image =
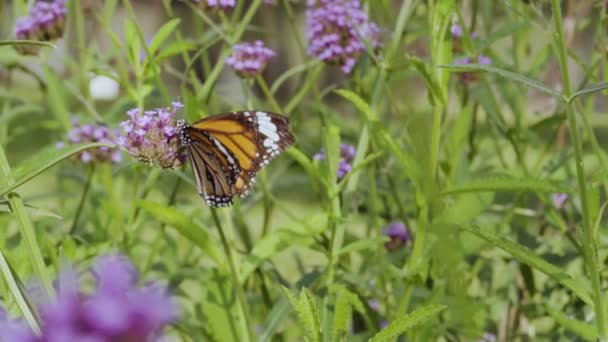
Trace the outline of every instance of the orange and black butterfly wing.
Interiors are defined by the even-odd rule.
[[[289,130],[289,121],[285,116],[275,113],[260,111],[241,111],[237,112],[216,115],[208,117],[193,124],[192,127],[208,133],[210,137],[218,140],[234,157],[238,163],[239,171],[238,177],[234,178],[233,189],[234,195],[245,196],[253,185],[256,173],[264,166],[295,142],[294,138]]]
[[[231,205],[233,196],[233,185],[240,172],[238,165],[235,161],[234,157],[216,140],[203,131],[200,131],[188,126],[180,127],[180,138],[188,153],[192,166],[198,192],[208,205],[215,207],[222,207]]]

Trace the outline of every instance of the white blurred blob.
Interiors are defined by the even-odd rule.
[[[120,89],[119,83],[115,80],[107,76],[103,75],[93,75],[89,83],[89,90],[91,97],[95,100],[113,100],[118,97]]]

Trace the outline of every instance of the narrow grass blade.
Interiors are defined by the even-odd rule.
[[[89,144],[82,144],[69,146],[62,148],[49,147],[36,154],[36,155],[26,160],[19,165],[15,169],[13,173],[13,178],[16,180],[0,189],[0,196],[4,196],[11,191],[30,180],[61,161],[70,157],[87,149],[99,147],[108,147],[112,148],[116,145],[108,143],[91,143]]]
[[[559,192],[570,193],[571,189],[565,186],[549,180],[544,179],[524,178],[518,178],[506,176],[491,176],[467,181],[450,187],[443,191],[443,194],[475,192],[520,192],[524,191],[541,192]]]
[[[15,300],[23,316],[33,331],[40,333],[40,327],[36,318],[35,314],[30,307],[25,294],[21,292],[21,288],[19,285],[20,281],[14,273],[2,251],[0,251],[0,271],[9,288],[9,289]]]
[[[410,329],[431,319],[442,311],[448,307],[444,305],[432,304],[416,310],[392,322],[386,327],[379,332],[370,339],[369,342],[387,341],[402,334]]]
[[[597,339],[597,330],[595,326],[578,320],[574,318],[568,317],[567,315],[560,311],[550,307],[546,307],[548,312],[555,320],[559,325],[568,330],[574,333],[583,339],[589,341],[593,341]]]

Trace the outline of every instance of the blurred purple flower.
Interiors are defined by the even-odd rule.
[[[371,309],[374,311],[378,312],[379,310],[379,304],[377,300],[375,299],[371,299],[367,301],[370,308]]]
[[[263,0],[264,4],[268,4],[275,5],[277,4],[277,1],[275,0],[264,0],[264,2]]]
[[[157,341],[163,327],[178,318],[178,307],[162,286],[157,285],[137,286],[138,279],[133,265],[123,256],[112,254],[98,257],[92,269],[97,285],[93,294],[85,294],[78,290],[79,282],[77,273],[71,269],[64,271],[58,281],[57,296],[56,300],[41,306],[40,311],[43,324],[41,335],[37,338],[23,322],[13,321],[6,318],[0,320],[0,340],[7,342],[43,342],[60,341],[65,342],[88,341],[129,341],[138,342]]]
[[[564,208],[563,207],[569,196],[565,193],[555,193],[553,194],[552,195],[552,201],[554,206],[558,209]]]
[[[467,57],[461,58],[454,61],[455,64],[465,65],[468,64],[473,64],[476,62],[481,65],[492,65],[492,61],[491,58],[483,55],[478,55],[475,61],[473,58]],[[459,74],[460,79],[465,85],[470,83],[478,79],[477,73],[473,72],[464,72]]]
[[[128,111],[127,114],[130,118],[120,124],[124,133],[118,138],[117,143],[124,148],[131,155],[137,159],[145,163],[163,168],[174,168],[180,166],[184,161],[186,157],[181,151],[179,144],[178,132],[175,126],[175,116],[178,109],[184,107],[180,102],[174,102],[172,108],[159,108],[142,112],[139,108],[135,108]]]
[[[118,133],[116,130],[111,130],[104,125],[89,124],[81,125],[76,118],[72,119],[73,128],[68,134],[68,144],[93,143],[97,142],[106,143],[114,143],[115,139]],[[102,163],[106,162],[116,163],[120,162],[122,158],[120,150],[118,149],[107,147],[99,147],[97,148],[84,151],[79,154],[79,159],[85,163]],[[60,142],[56,145],[59,149],[65,146],[65,142]]]
[[[344,75],[350,73],[359,57],[366,49],[365,41],[373,48],[380,48],[379,30],[378,26],[369,20],[366,12],[360,8],[360,1],[356,0],[308,0],[306,13],[307,21],[306,34],[309,41],[308,54],[317,58],[329,64],[341,66]]]
[[[226,64],[234,70],[240,77],[245,78],[254,77],[260,74],[264,69],[271,58],[275,56],[275,52],[271,49],[265,46],[262,41],[259,40],[249,44],[249,42],[233,45],[233,54],[226,59]]]
[[[192,0],[200,6],[204,8],[215,9],[231,9],[235,7],[236,5],[236,0]]]
[[[352,164],[354,160],[356,153],[356,149],[353,145],[347,144],[340,144],[340,159],[338,167],[337,174],[338,179],[344,178],[352,169]],[[321,161],[326,159],[325,153],[323,149],[322,149],[312,157],[314,158],[312,159]]]
[[[50,2],[42,1],[38,1],[29,9],[29,16],[17,19],[14,29],[15,37],[20,40],[25,40],[48,41],[62,37],[64,30],[67,11],[65,4],[65,0],[55,0]],[[31,45],[18,45],[18,49],[21,53],[28,54],[36,54],[39,47]]]
[[[405,224],[399,221],[396,221],[391,223],[383,229],[382,234],[389,237],[391,240],[385,243],[385,249],[388,251],[392,251],[397,249],[405,244],[410,241],[410,236],[407,228]]]
[[[487,333],[484,333],[481,339],[477,340],[477,342],[494,342],[496,341],[496,337],[494,334],[486,332]]]
[[[463,33],[463,29],[459,24],[455,23],[453,23],[450,28],[450,31],[453,39],[458,39],[462,37]]]

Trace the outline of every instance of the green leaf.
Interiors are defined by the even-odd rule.
[[[215,242],[211,240],[206,228],[201,225],[192,219],[191,215],[185,214],[172,207],[146,200],[140,200],[138,203],[139,207],[143,209],[154,218],[166,224],[175,228],[179,233],[190,241],[213,259],[219,265],[223,265],[223,258],[217,248]]]
[[[378,237],[360,240],[351,243],[341,248],[337,253],[338,255],[370,249],[375,249],[379,246],[390,240],[387,236],[380,236]]]
[[[45,41],[23,40],[0,40],[0,46],[7,45],[17,46],[20,45],[35,45],[48,47],[52,48],[56,48],[57,47],[53,44]]]
[[[568,316],[561,311],[547,306],[546,308],[549,314],[556,320],[559,325],[568,330],[576,334],[583,339],[589,341],[595,341],[598,336],[597,331],[595,326],[578,320]]]
[[[258,341],[259,342],[270,342],[278,329],[284,321],[288,318],[289,306],[289,300],[284,297],[282,297],[273,307],[269,314],[267,316],[264,325],[265,328]]]
[[[463,72],[486,71],[500,76],[523,84],[536,89],[556,98],[561,101],[568,101],[561,93],[551,89],[538,81],[527,77],[523,75],[489,65],[473,64],[451,64],[449,65],[439,65],[438,68],[446,68],[456,72]]]
[[[13,269],[10,265],[4,254],[0,250],[0,271],[7,285],[23,316],[32,330],[37,333],[40,333],[40,327],[37,320],[35,312],[32,308],[31,301],[28,300],[26,291],[25,292],[21,282],[18,277],[13,271]]]
[[[605,83],[598,84],[578,91],[571,95],[567,100],[568,103],[570,103],[580,96],[582,96],[590,94],[607,89],[608,89],[608,82],[603,82]]]
[[[156,33],[150,42],[148,49],[151,54],[153,54],[158,51],[160,47],[173,32],[176,29],[180,22],[180,18],[175,18],[165,23]]]
[[[317,308],[314,299],[308,290],[304,287],[301,291],[300,296],[298,307],[298,312],[301,320],[304,324],[307,332],[312,340],[316,342],[320,342],[322,340],[319,320]]]
[[[70,157],[87,149],[99,147],[107,147],[114,148],[115,144],[105,143],[91,143],[87,144],[70,145],[62,148],[48,147],[35,155],[24,161],[16,167],[12,177],[16,180],[12,183],[7,185],[0,189],[0,196],[4,196],[11,191],[35,177],[54,165]]]
[[[173,56],[189,51],[193,50],[197,47],[193,44],[188,42],[182,41],[176,41],[167,44],[162,50],[155,54],[154,60],[157,62],[161,62]]]
[[[348,100],[355,105],[355,106],[361,113],[365,115],[366,119],[369,121],[373,121],[377,120],[377,116],[375,112],[371,108],[367,102],[363,100],[360,96],[353,92],[349,90],[339,89],[334,91],[341,96]]]
[[[379,332],[370,339],[369,342],[385,341],[396,337],[410,329],[431,319],[442,311],[448,307],[444,305],[432,304],[416,310],[392,322],[386,327]]]
[[[467,231],[485,240],[492,245],[501,249],[510,254],[513,258],[534,268],[550,277],[559,283],[573,291],[576,295],[586,303],[591,306],[593,305],[590,295],[589,285],[584,282],[582,278],[574,278],[563,270],[558,267],[553,265],[536,255],[531,251],[523,246],[502,237],[498,237],[492,232],[484,232],[479,227],[473,226],[463,228]]]
[[[234,292],[233,286],[229,276],[213,268],[204,282],[201,307],[206,319],[206,325],[213,336],[215,341],[227,341],[241,342],[248,333],[242,329],[244,320],[240,313],[238,301]]]
[[[443,191],[443,194],[475,192],[519,192],[523,191],[544,192],[561,192],[570,193],[571,189],[564,185],[545,179],[521,178],[517,178],[506,176],[494,176],[490,177],[475,179],[454,185]]]
[[[333,341],[344,341],[348,334],[348,324],[351,319],[352,310],[348,296],[348,294],[343,287],[340,287],[337,292],[335,305],[334,312],[334,319],[332,333]]]

